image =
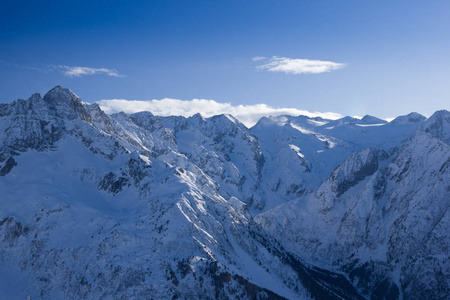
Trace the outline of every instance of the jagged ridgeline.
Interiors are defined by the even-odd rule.
[[[398,117],[389,123],[369,115],[359,120],[347,116],[339,120],[286,116],[263,118],[252,128],[247,128],[230,114],[204,118],[198,114],[188,118],[155,116],[149,112],[106,115],[97,104],[86,104],[70,90],[57,86],[42,97],[36,93],[28,99],[0,105],[0,299],[189,299],[449,299],[449,251],[450,157],[450,112],[440,110],[428,119],[416,113]]]

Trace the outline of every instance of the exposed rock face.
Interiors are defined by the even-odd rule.
[[[5,298],[60,299],[198,298],[269,299],[344,299],[447,298],[449,286],[449,212],[450,186],[449,113],[441,110],[426,121],[418,114],[406,115],[387,124],[370,115],[360,120],[349,117],[334,121],[319,118],[291,117],[264,118],[252,129],[247,128],[232,116],[222,115],[206,119],[198,114],[191,117],[157,117],[149,112],[106,115],[98,105],[85,103],[69,90],[57,86],[42,98],[39,94],[0,107],[0,295]]]
[[[351,155],[338,167],[332,172],[330,177],[327,181],[335,198],[339,197],[368,176],[372,175],[377,171],[379,164],[379,160],[385,159],[389,156],[386,152],[380,151],[381,153],[371,148],[367,148]],[[317,194],[323,192],[319,190]]]
[[[9,157],[6,161],[3,166],[0,170],[0,176],[4,176],[8,174],[11,170],[13,167],[17,166],[17,162],[15,161],[13,157]]]

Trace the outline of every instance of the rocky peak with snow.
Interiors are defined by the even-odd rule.
[[[450,112],[445,110],[441,110],[436,112],[423,124],[423,128],[426,132],[431,134],[437,138],[438,138],[450,145]]]
[[[416,123],[425,121],[426,119],[424,116],[418,113],[414,112],[408,114],[403,116],[399,116],[394,119],[390,122],[391,124],[404,123]]]
[[[387,123],[387,121],[370,115],[366,115],[359,121],[357,122],[360,124],[383,124]]]
[[[83,102],[81,100],[78,96],[68,89],[64,88],[60,86],[56,86],[44,95],[43,100],[47,105],[50,110],[54,111],[56,115],[67,120],[75,120],[78,116],[82,120],[88,122],[92,122],[89,114],[83,106]]]

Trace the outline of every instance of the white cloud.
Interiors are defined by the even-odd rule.
[[[257,56],[252,58],[253,61],[258,61],[265,60],[268,58],[260,56]]]
[[[72,66],[59,65],[57,66],[53,66],[51,67],[59,71],[65,75],[63,76],[72,77],[80,77],[85,75],[104,74],[108,76],[115,77],[124,77],[124,75],[120,75],[117,70],[104,68],[92,68],[88,67]]]
[[[96,68],[75,66],[57,65],[44,65],[41,67],[28,66],[15,64],[0,60],[0,64],[1,63],[16,67],[21,68],[43,72],[60,71],[64,76],[71,77],[79,77],[87,75],[102,74],[113,77],[125,77],[125,75],[119,74],[117,70],[113,69],[101,68]]]
[[[234,106],[229,103],[220,103],[213,100],[200,99],[184,100],[166,98],[161,100],[128,100],[120,99],[102,100],[97,102],[106,113],[113,113],[122,111],[126,113],[133,113],[141,111],[151,111],[154,115],[165,116],[175,115],[188,117],[198,113],[205,117],[209,117],[221,114],[231,114],[248,127],[253,126],[261,117],[266,116],[293,115],[292,116],[304,115],[311,117],[322,117],[328,119],[337,119],[343,117],[340,114],[328,112],[328,113],[311,112],[294,108],[275,108],[265,104],[247,105],[240,105]]]
[[[327,72],[345,67],[345,64],[341,63],[337,63],[329,61],[312,60],[304,59],[294,59],[290,58],[273,56],[272,58],[252,60],[256,61],[260,61],[264,60],[263,64],[258,66],[257,68],[262,70],[266,70],[274,72],[283,72],[289,74],[304,74],[311,73],[315,74]]]

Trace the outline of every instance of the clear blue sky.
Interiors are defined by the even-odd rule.
[[[450,1],[351,1],[312,1],[264,1],[188,1],[96,1],[7,1],[2,1],[0,15],[0,102],[10,102],[18,98],[27,98],[34,92],[44,93],[55,85],[62,85],[71,89],[87,102],[116,98],[129,99],[194,98],[213,99],[219,102],[230,102],[234,105],[263,103],[277,107],[292,107],[314,111],[331,111],[346,115],[359,115],[370,114],[385,118],[416,111],[428,115],[439,109],[450,109]],[[258,69],[259,62],[251,59],[258,56],[329,61],[346,64],[344,68],[318,74],[289,74]],[[120,76],[109,76],[104,72],[76,77],[65,76],[64,72],[75,66],[91,68],[116,70]]]

